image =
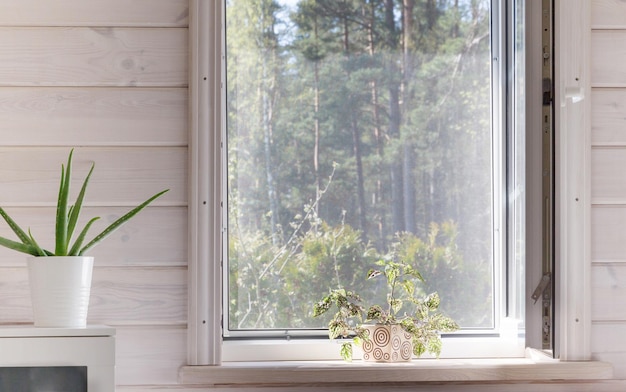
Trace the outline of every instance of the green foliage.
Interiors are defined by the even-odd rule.
[[[351,343],[342,343],[341,349],[340,350],[340,354],[342,358],[343,359],[347,362],[351,362],[352,361],[353,353],[353,347]]]
[[[407,261],[420,270],[424,280],[422,286],[424,292],[446,292],[445,301],[436,304],[444,312],[452,317],[461,325],[489,326],[489,315],[491,303],[490,277],[492,272],[489,266],[476,260],[464,260],[457,246],[457,224],[448,221],[440,224],[431,223],[427,236],[423,239],[413,234],[404,232],[397,235],[392,250],[393,257]]]
[[[411,11],[400,2],[367,1],[301,0],[290,10],[271,0],[229,0],[226,5],[228,165],[230,328],[318,328],[327,325],[329,314],[310,319],[310,304],[334,287],[349,287],[362,294],[367,302],[385,303],[383,279],[362,280],[378,254],[406,252],[426,281],[402,284],[401,289],[421,295],[432,292],[444,293],[439,309],[465,327],[488,327],[492,325],[491,240],[491,167],[489,1],[415,0]],[[330,173],[334,173],[332,187],[319,199],[319,192]],[[433,244],[431,222],[440,222]],[[388,20],[387,15],[407,15]],[[400,249],[390,246],[401,241]]]
[[[385,278],[388,294],[385,308],[377,304],[369,306],[367,310],[359,303],[363,300],[359,295],[343,288],[332,290],[313,306],[313,316],[317,317],[325,313],[332,308],[337,308],[336,312],[328,325],[330,339],[357,336],[356,343],[368,338],[360,333],[362,321],[386,325],[397,324],[412,335],[414,354],[418,357],[427,352],[440,356],[442,345],[440,332],[452,332],[459,328],[458,323],[438,312],[440,301],[438,293],[432,293],[422,298],[416,294],[415,284],[425,282],[420,273],[413,265],[403,259],[397,260],[395,254],[391,253],[376,263],[378,267],[367,272],[367,279]],[[341,357],[348,362],[352,359],[352,349],[348,350],[346,346],[350,343],[343,343],[341,350]]]
[[[72,246],[71,241],[77,224],[89,180],[96,165],[91,166],[90,170],[84,181],[74,205],[68,205],[72,170],[72,161],[73,151],[71,149],[66,166],[62,165],[60,185],[57,204],[55,226],[55,252],[41,248],[29,232],[28,236],[0,206],[0,214],[21,242],[17,242],[0,236],[0,245],[21,252],[36,256],[80,256],[96,245],[137,214],[149,204],[169,190],[161,191],[125,214],[107,227],[84,246],[83,242],[90,227],[99,217],[91,218],[81,231]]]

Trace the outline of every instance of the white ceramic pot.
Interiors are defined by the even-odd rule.
[[[93,267],[93,257],[71,256],[53,256],[51,257],[31,257],[27,259],[34,323],[35,327],[51,327],[82,328],[86,327]]]
[[[368,332],[368,341],[363,340],[361,347],[363,354],[363,360],[373,362],[402,362],[411,360],[413,348],[411,335],[407,332],[399,325],[389,325],[378,324],[374,325],[362,325]]]

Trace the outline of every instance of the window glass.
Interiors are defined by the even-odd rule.
[[[393,253],[413,261],[426,281],[420,288],[425,294],[437,291],[441,298],[440,310],[457,321],[464,329],[487,329],[495,327],[497,308],[494,262],[501,263],[493,230],[500,215],[497,192],[506,193],[496,170],[502,156],[494,140],[502,140],[502,128],[493,125],[494,95],[492,91],[492,6],[489,0],[226,0],[227,228],[226,335],[249,331],[322,330],[328,321],[311,317],[312,305],[331,289],[345,286],[382,303],[387,293],[365,276],[376,261]]]

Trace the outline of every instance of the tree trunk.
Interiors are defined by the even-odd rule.
[[[319,216],[319,206],[321,202],[320,198],[321,196],[321,177],[319,165],[320,143],[319,107],[320,102],[319,83],[319,61],[315,59],[314,66],[314,154],[313,158],[314,164],[314,170],[316,185],[316,200],[320,201],[316,205],[316,211]],[[318,27],[317,18],[315,18],[314,25],[314,30],[315,40],[318,41]]]
[[[375,217],[377,221],[377,235],[379,239],[379,249],[386,249],[385,233],[386,229],[385,218],[385,213],[379,209],[384,204],[385,198],[382,179],[384,170],[383,157],[383,138],[381,124],[379,105],[379,95],[377,82],[374,80],[370,83],[371,89],[372,108],[374,121],[373,128],[373,133],[378,161],[376,177],[376,185],[373,203],[373,206],[378,212]],[[368,33],[368,49],[369,55],[373,57],[375,53],[375,37],[374,33],[375,15],[375,5],[373,1],[370,4],[370,12],[367,25]]]
[[[276,77],[275,72],[276,50],[273,45],[266,48],[267,52],[262,57],[262,78],[260,90],[262,106],[261,107],[262,112],[261,117],[263,134],[264,158],[267,186],[267,192],[270,209],[270,219],[272,243],[276,245],[279,241],[278,233],[279,211],[278,194],[276,187],[274,176],[274,170],[272,158],[273,110],[274,96],[276,93],[275,85]],[[274,27],[270,17],[269,26],[265,27],[266,31],[273,33]]]
[[[397,75],[399,70],[394,60],[394,56],[398,50],[397,33],[394,18],[394,0],[385,0],[385,24],[388,34],[388,44],[391,57],[388,62],[389,75],[392,75],[388,88],[389,92],[389,107],[390,117],[388,134],[391,139],[400,140],[400,124],[401,118],[399,98],[399,84],[393,79],[393,75]],[[393,151],[393,157],[391,165],[391,187],[392,227],[394,232],[405,231],[403,188],[403,171],[402,156],[399,151]]]
[[[353,148],[352,148],[355,159],[356,166],[357,188],[357,210],[359,229],[362,231],[364,240],[367,240],[367,224],[366,209],[364,189],[364,179],[362,163],[361,140],[360,132],[358,122],[356,115],[357,110],[350,103],[348,106],[350,113],[350,129],[352,136]],[[349,46],[350,48],[349,36],[349,21],[347,17],[344,17],[343,21],[344,35],[343,33],[344,40],[343,44],[345,57],[350,58]],[[351,71],[348,66],[347,73],[348,80],[350,77]],[[352,103],[354,101],[351,96],[348,102]]]
[[[417,233],[416,217],[416,197],[414,171],[415,163],[415,154],[412,135],[405,135],[403,146],[403,190],[404,206],[405,230],[413,233]],[[413,76],[413,64],[411,56],[411,51],[413,47],[411,33],[413,30],[413,14],[414,0],[403,0],[403,9],[402,16],[403,26],[402,30],[403,34],[403,107],[405,111],[411,106],[407,104],[412,101],[410,86],[410,82]],[[411,125],[409,116],[405,114],[403,117],[405,122],[405,129],[414,129]]]

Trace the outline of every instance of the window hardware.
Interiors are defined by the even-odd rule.
[[[551,280],[551,275],[547,273],[543,275],[539,283],[531,296],[531,297],[534,301],[536,304],[537,301],[542,295],[546,290],[550,284]]]

